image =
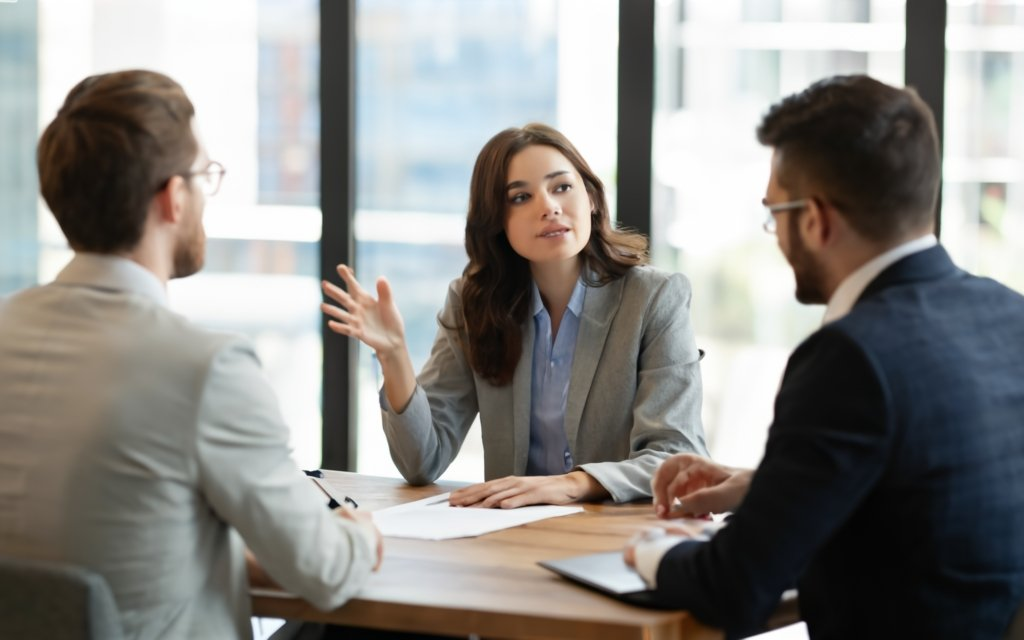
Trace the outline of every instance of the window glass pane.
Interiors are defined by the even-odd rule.
[[[692,313],[699,346],[708,353],[703,361],[705,430],[712,455],[725,463],[754,466],[760,458],[776,392],[789,352],[820,323],[823,307],[804,307],[795,301],[793,276],[774,239],[762,231],[763,211],[760,205],[768,178],[770,151],[757,143],[754,130],[770,104],[820,78],[839,73],[868,73],[888,83],[902,84],[905,8],[901,0],[849,0],[825,3],[812,0],[722,0],[667,0],[656,3],[657,64],[652,227],[654,263],[684,273],[692,280],[694,293]]]
[[[1024,123],[1019,115],[1024,112],[1024,1],[982,2],[965,0],[948,3],[947,45],[942,220],[942,239],[956,261],[968,270],[991,276],[1020,291],[1024,291]]]
[[[86,75],[127,68],[148,68],[166,73],[181,83],[194,102],[202,138],[212,157],[229,169],[220,192],[207,203],[204,217],[208,237],[207,264],[198,275],[169,284],[171,307],[204,326],[250,334],[280,400],[300,465],[316,467],[320,460],[321,343],[319,325],[319,203],[318,3],[314,0],[249,0],[150,2],[131,0],[50,0],[38,3],[37,124],[31,148],[20,148],[19,164],[34,168],[34,141],[56,112],[70,88]],[[51,215],[41,205],[38,214],[38,282],[50,281],[71,255]]]
[[[359,0],[357,7],[356,101],[357,177],[356,255],[360,283],[370,289],[379,275],[388,276],[404,319],[414,367],[418,371],[429,354],[449,281],[460,276],[466,260],[462,242],[470,175],[478,151],[491,136],[504,128],[539,121],[554,125],[571,139],[608,187],[614,183],[618,4],[611,0]],[[397,476],[383,435],[377,393],[381,381],[370,350],[360,345],[358,471]],[[476,480],[482,479],[482,451],[476,426],[445,478]]]
[[[37,10],[34,2],[0,4],[0,117],[0,229],[0,297],[36,283],[38,268],[37,216],[35,211],[38,195],[38,183],[34,159],[37,134],[38,100]]]

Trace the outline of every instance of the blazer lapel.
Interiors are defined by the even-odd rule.
[[[532,316],[528,316],[522,327],[522,345],[521,356],[516,368],[512,381],[513,435],[513,475],[521,475],[525,474],[528,461],[530,434],[530,422],[532,375],[532,368],[535,334],[534,320]]]
[[[599,287],[588,287],[585,294],[583,310],[573,358],[565,415],[565,428],[567,440],[574,457],[576,457],[576,439],[594,376],[603,352],[604,346],[610,330],[611,322],[618,310],[625,278],[621,277]]]
[[[885,269],[867,286],[858,299],[859,302],[890,287],[926,280],[933,280],[954,276],[962,272],[952,261],[943,247],[939,245],[910,255],[897,261]]]

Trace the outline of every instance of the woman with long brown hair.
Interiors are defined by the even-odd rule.
[[[440,476],[455,457],[476,415],[480,415],[487,481],[452,492],[451,504],[510,507],[612,498],[622,502],[650,495],[650,480],[659,462],[675,452],[706,454],[701,419],[700,357],[689,320],[690,287],[685,277],[647,267],[647,241],[642,235],[612,228],[602,183],[564,135],[545,125],[533,124],[500,132],[482,148],[473,170],[465,243],[469,260],[462,277],[452,282],[429,360],[417,378],[405,343],[403,323],[386,278],[377,279],[377,299],[360,286],[348,266],[337,267],[348,291],[324,281],[324,293],[341,306],[322,304],[334,332],[359,339],[376,352],[385,379],[381,401],[385,432],[395,464],[409,483],[426,484]]]

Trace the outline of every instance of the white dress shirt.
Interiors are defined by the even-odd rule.
[[[937,245],[937,238],[930,233],[897,246],[871,259],[846,277],[837,288],[831,297],[826,308],[823,324],[837,320],[847,314],[870,283],[883,271],[888,267],[903,258]]]

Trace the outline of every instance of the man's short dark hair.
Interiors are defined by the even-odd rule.
[[[37,161],[42,195],[74,250],[107,253],[129,250],[136,246],[142,235],[151,199],[171,177],[188,172],[198,153],[198,143],[192,130],[193,105],[181,87],[169,77],[152,71],[132,70],[91,76],[72,88],[54,121],[45,129],[38,146]]]
[[[824,79],[774,105],[764,117],[757,131],[759,142],[776,149],[781,161],[776,173],[781,185],[795,197],[808,197],[811,190],[817,190],[836,207],[853,228],[867,238],[880,241],[892,240],[927,227],[934,219],[941,172],[936,125],[931,111],[913,89],[895,88],[863,75],[848,75]]]

